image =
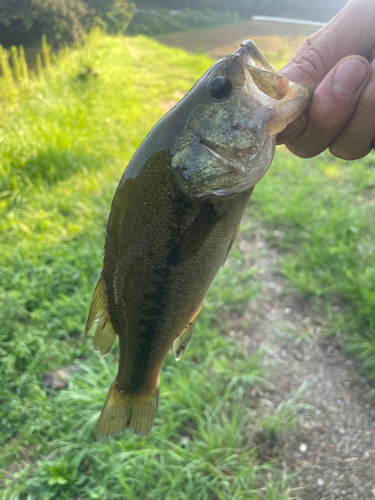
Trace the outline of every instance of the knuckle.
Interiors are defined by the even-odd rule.
[[[321,81],[324,76],[328,73],[327,69],[328,69],[324,58],[322,54],[323,47],[320,47],[320,44],[316,43],[312,44],[306,40],[305,43],[307,43],[308,47],[303,53],[302,55],[297,58],[293,61],[300,71],[304,74],[310,79],[317,84]]]

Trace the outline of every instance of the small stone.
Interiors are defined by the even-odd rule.
[[[373,496],[375,497],[375,489],[374,487],[371,491]]]
[[[321,478],[320,477],[317,481],[318,486],[323,486],[325,484],[323,479]]]
[[[365,460],[366,459],[370,457],[370,453],[367,449],[367,451],[365,451],[364,456]]]
[[[285,308],[284,311],[285,314],[288,315],[291,313],[291,309],[289,308]]]
[[[44,373],[42,379],[42,384],[47,388],[55,389],[56,390],[60,390],[67,387],[69,382],[73,378],[73,374],[81,371],[78,365],[71,365],[60,368]]]
[[[307,450],[307,445],[304,443],[303,442],[300,446],[300,448],[299,448],[302,453],[305,453]]]

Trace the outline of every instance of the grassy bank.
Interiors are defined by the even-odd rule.
[[[28,81],[21,93],[2,103],[0,154],[1,217],[0,294],[0,429],[2,498],[12,500],[20,499],[123,498],[168,498],[205,499],[222,498],[287,499],[288,478],[282,475],[277,462],[277,451],[283,431],[294,424],[293,404],[277,414],[263,414],[257,407],[258,401],[249,397],[251,388],[264,384],[265,369],[260,355],[250,358],[238,344],[221,339],[219,311],[238,310],[259,291],[235,250],[210,292],[191,349],[178,364],[169,356],[162,375],[161,402],[155,427],[151,435],[142,439],[128,434],[107,442],[95,442],[93,429],[116,369],[118,351],[102,360],[92,351],[92,338],[83,344],[82,334],[89,304],[102,263],[102,248],[110,204],[116,185],[132,153],[175,96],[187,91],[212,62],[205,56],[195,56],[163,47],[145,38],[108,38],[95,33],[80,50],[66,51],[42,78]],[[65,390],[58,393],[42,385],[44,372],[72,364],[76,365],[78,372]],[[265,457],[259,456],[253,440],[258,432],[257,447],[269,441],[274,452]]]
[[[190,87],[212,62],[205,56],[191,56],[180,50],[166,48],[146,38],[111,38],[95,33],[80,50],[66,51],[43,78],[28,81],[22,93],[2,102],[0,141],[0,316],[0,429],[2,498],[7,500],[28,499],[114,498],[139,499],[244,499],[281,500],[289,498],[288,481],[279,468],[278,451],[284,431],[294,426],[295,401],[266,416],[259,408],[259,401],[249,393],[263,383],[266,373],[261,354],[250,358],[238,344],[223,338],[225,312],[242,310],[246,302],[259,294],[259,288],[235,247],[209,293],[191,348],[178,364],[169,356],[162,373],[160,406],[154,430],[144,439],[127,434],[104,443],[93,440],[93,429],[116,369],[118,349],[102,361],[92,350],[92,340],[82,343],[82,334],[90,301],[102,264],[102,247],[110,204],[117,182],[136,147],[169,105]],[[320,316],[324,315],[323,333],[336,334],[371,378],[375,375],[374,312],[374,157],[348,164],[326,155],[307,161],[298,160],[281,148],[270,171],[255,191],[250,213],[268,227],[270,240],[284,252],[283,271],[315,304]],[[66,389],[58,393],[42,385],[44,372],[75,363],[78,371]],[[259,452],[266,445],[267,457]]]
[[[327,152],[311,160],[299,160],[281,147],[270,171],[257,188],[253,200],[258,204],[258,218],[269,227],[271,241],[284,251],[283,271],[296,287],[314,302],[317,312],[325,318],[324,333],[336,335],[348,351],[354,355],[361,371],[375,380],[375,221],[375,156],[373,152],[363,160],[348,162],[336,159]]]

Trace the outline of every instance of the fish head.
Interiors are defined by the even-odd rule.
[[[309,104],[312,94],[311,90],[303,84],[290,82],[288,78],[277,73],[260,52],[253,41],[245,40],[237,51],[215,63],[185,97],[191,107],[191,111],[182,130],[177,134],[171,150],[172,156],[172,169],[182,189],[192,196],[201,197],[214,194],[220,196],[243,191],[252,188],[265,174],[271,163],[275,152],[276,134],[280,132],[292,121],[300,115]]]

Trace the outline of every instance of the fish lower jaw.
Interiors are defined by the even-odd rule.
[[[265,162],[261,167],[254,168],[249,167],[249,165],[243,166],[237,166],[237,171],[239,171],[239,178],[238,182],[230,186],[226,187],[209,190],[202,193],[196,194],[193,196],[196,198],[202,198],[211,195],[220,196],[224,196],[232,194],[241,193],[248,190],[252,189],[262,178],[266,173],[271,164],[273,158],[273,154],[269,161]]]
[[[219,189],[205,192],[201,194],[195,195],[196,198],[202,198],[206,196],[212,195],[219,196],[224,196],[232,194],[241,193],[248,190],[252,189],[261,179],[265,174],[268,168],[253,177],[250,181],[243,182],[225,189]]]

